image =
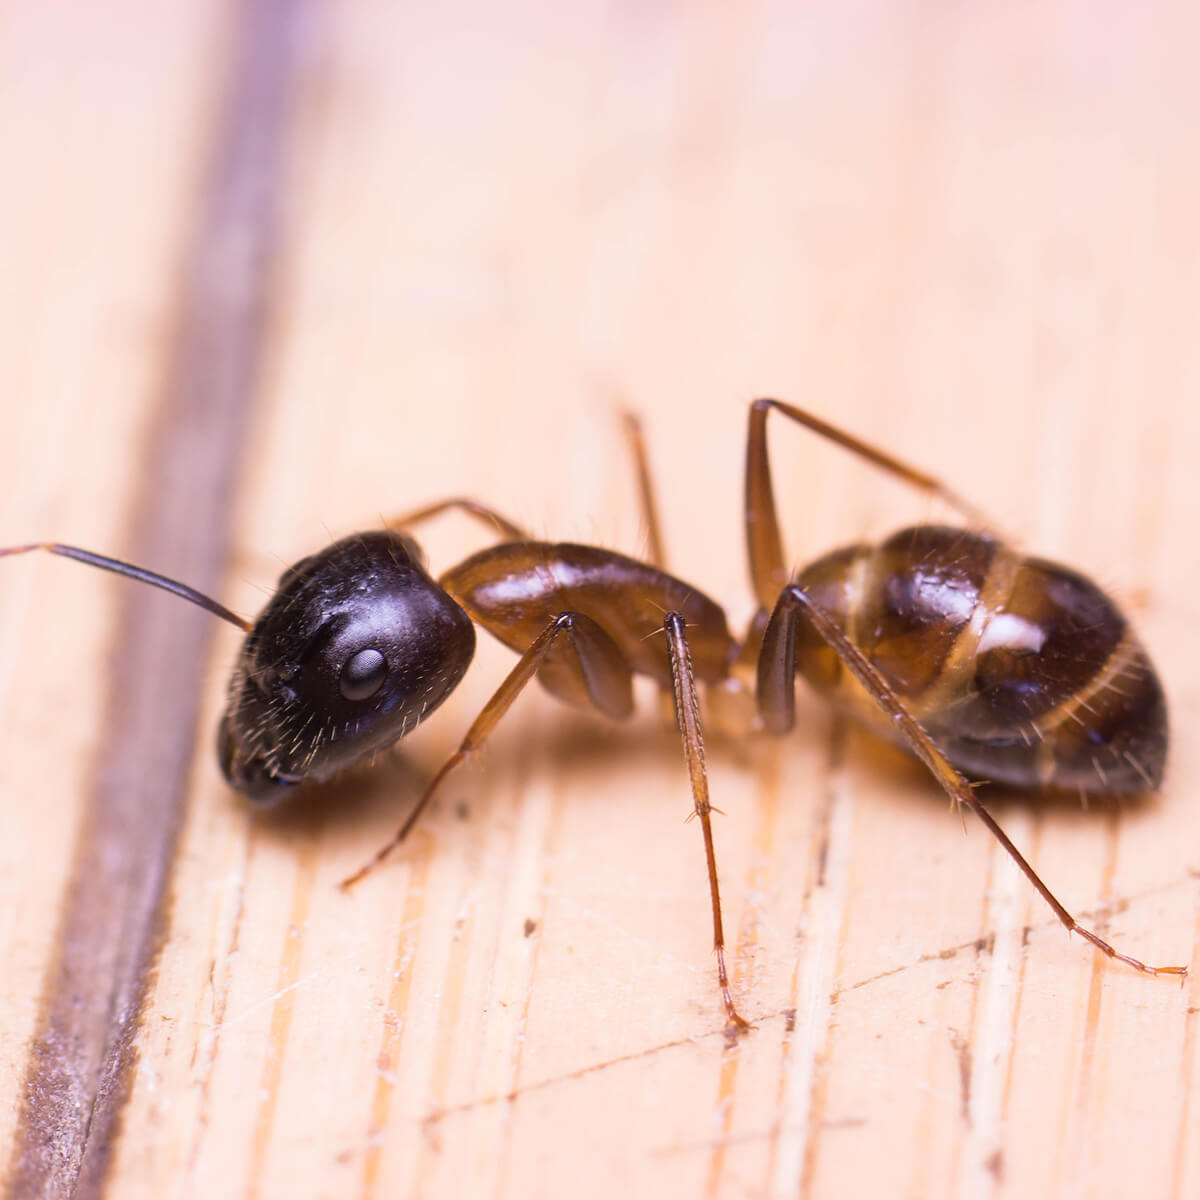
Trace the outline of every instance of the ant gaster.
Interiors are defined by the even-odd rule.
[[[1064,567],[1018,555],[989,534],[927,525],[901,531],[877,547],[855,545],[827,555],[793,577],[786,572],[766,448],[766,415],[775,410],[965,512],[982,531],[988,523],[940,483],[791,405],[762,399],[751,405],[746,464],[745,519],[753,585],[761,609],[743,646],[730,635],[723,610],[701,591],[665,572],[639,427],[629,420],[653,562],[586,545],[539,542],[493,510],[466,498],[452,498],[397,519],[396,527],[347,537],[290,567],[253,624],[182,583],[117,560],[54,542],[0,549],[0,556],[43,549],[171,591],[245,630],[218,733],[219,764],[231,785],[256,804],[276,804],[301,784],[322,781],[402,738],[447,698],[472,662],[477,623],[520,654],[518,661],[388,843],[342,886],[361,879],[406,837],[448,773],[479,748],[532,677],[558,698],[620,720],[633,712],[632,676],[646,675],[671,692],[703,838],[710,886],[718,978],[730,1034],[746,1029],[729,989],[696,680],[738,691],[738,662],[757,663],[757,705],[761,726],[775,735],[791,730],[795,673],[917,754],[955,803],[972,809],[1011,855],[1063,924],[1108,954],[1145,973],[1185,975],[1185,967],[1152,967],[1119,952],[1068,914],[982,805],[962,771],[1021,786],[1069,786],[1103,794],[1152,790],[1161,779],[1166,743],[1165,706],[1156,674],[1116,607],[1094,584]],[[491,523],[508,540],[477,553],[433,580],[417,544],[404,529],[454,508]]]

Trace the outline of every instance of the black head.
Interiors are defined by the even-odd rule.
[[[245,639],[231,682],[227,709],[218,732],[220,766],[232,786],[256,803],[274,804],[300,783],[326,779],[363,757],[396,742],[441,704],[464,675],[474,653],[475,629],[465,612],[425,571],[419,549],[411,539],[388,530],[350,536],[291,567]]]

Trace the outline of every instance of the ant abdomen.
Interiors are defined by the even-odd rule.
[[[941,526],[919,526],[899,531],[877,547],[853,545],[822,558],[798,574],[797,581],[863,651],[955,765],[971,777],[1023,787],[1039,786],[1115,794],[1153,791],[1161,781],[1167,741],[1166,706],[1161,686],[1146,653],[1111,600],[1089,579],[1059,564],[1019,555],[989,535]],[[868,700],[824,639],[807,626],[797,636],[797,669],[819,690],[849,702],[878,729],[880,708]]]
[[[392,745],[441,704],[462,678],[473,657],[476,636],[468,615],[427,575],[417,543],[393,531],[379,531],[350,536],[285,570],[278,589],[245,638],[230,684],[228,704],[218,732],[218,754],[223,774],[236,789],[257,803],[275,803],[297,784],[326,779],[374,751]]]

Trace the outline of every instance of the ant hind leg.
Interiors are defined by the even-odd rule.
[[[996,532],[997,526],[984,513],[933,476],[902,462],[883,451],[822,420],[806,410],[779,400],[763,398],[753,401],[750,407],[746,454],[744,516],[753,586],[760,605],[769,611],[788,580],[767,450],[766,425],[768,414],[773,410],[931,496],[937,497],[964,515],[973,527]]]
[[[1187,976],[1186,966],[1155,967],[1120,952],[1094,932],[1080,924],[1057,899],[977,797],[971,785],[951,763],[866,656],[812,600],[799,584],[785,587],[773,611],[765,633],[759,666],[758,695],[764,722],[771,732],[782,733],[792,728],[793,716],[796,622],[804,619],[839,656],[891,722],[895,732],[923,763],[957,806],[970,808],[1004,848],[1069,932],[1078,933],[1103,953],[1139,971],[1155,975]]]

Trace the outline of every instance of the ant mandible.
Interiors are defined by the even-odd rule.
[[[304,783],[323,781],[402,738],[446,699],[471,664],[477,623],[521,655],[391,840],[342,885],[358,882],[405,839],[447,775],[480,747],[533,676],[557,698],[619,720],[633,712],[632,676],[645,674],[671,692],[703,839],[710,890],[718,980],[731,1036],[747,1028],[730,995],[696,680],[737,689],[737,661],[757,660],[757,704],[761,725],[779,735],[794,724],[794,674],[915,753],[957,805],[974,810],[1065,925],[1110,956],[1148,974],[1186,975],[1187,967],[1153,967],[1120,952],[1070,916],[980,802],[962,771],[1023,787],[1074,787],[1106,794],[1153,790],[1161,780],[1166,747],[1166,702],[1149,658],[1110,599],[1088,579],[1057,564],[1020,556],[987,531],[982,515],[936,480],[783,401],[759,400],[751,404],[746,459],[745,524],[758,615],[743,646],[730,635],[721,606],[664,570],[639,429],[630,425],[650,538],[651,562],[592,546],[536,541],[494,510],[469,499],[451,498],[392,521],[386,529],[346,537],[286,570],[272,599],[252,624],[182,583],[115,559],[55,542],[0,549],[0,556],[42,549],[167,590],[245,631],[218,734],[218,757],[226,780],[255,804],[277,804]],[[925,525],[902,530],[876,547],[856,545],[832,552],[791,577],[786,571],[767,453],[766,419],[774,410],[963,511],[979,531]],[[488,522],[507,538],[432,579],[416,542],[403,530],[453,508]]]

